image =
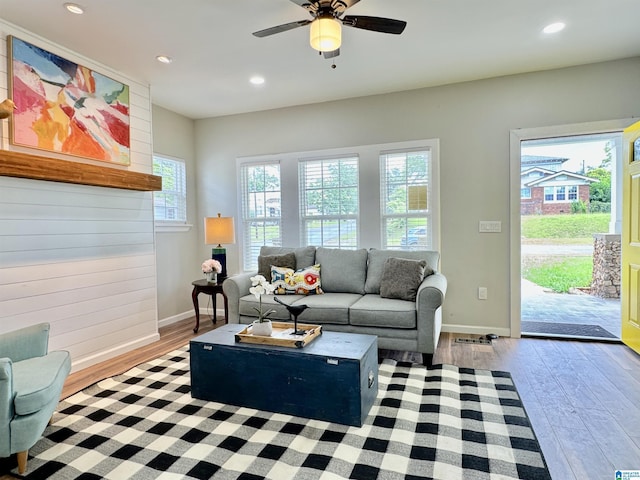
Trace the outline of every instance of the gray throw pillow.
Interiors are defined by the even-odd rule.
[[[416,301],[417,291],[424,277],[434,273],[432,269],[428,267],[426,260],[414,260],[392,257],[387,259],[384,264],[380,286],[380,296],[384,298],[392,298],[410,301]]]
[[[291,268],[291,269],[296,270],[296,256],[294,252],[290,252],[282,255],[264,255],[258,256],[258,273],[264,276],[267,281],[271,283],[271,266]]]

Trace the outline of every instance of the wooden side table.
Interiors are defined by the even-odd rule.
[[[228,300],[222,289],[222,283],[210,283],[205,279],[200,279],[192,282],[193,288],[192,297],[196,318],[196,324],[193,330],[195,334],[198,332],[200,323],[200,318],[198,296],[201,292],[212,296],[213,312],[213,316],[212,320],[215,325],[217,320],[216,315],[216,304],[217,306],[216,298],[218,293],[222,294],[224,301],[224,315],[225,323],[228,323]]]

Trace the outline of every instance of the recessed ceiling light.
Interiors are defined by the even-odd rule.
[[[252,83],[254,85],[261,85],[265,83],[265,81],[264,77],[256,75],[250,78],[250,83]]]
[[[164,55],[159,55],[156,57],[157,61],[158,61],[165,64],[169,64],[173,62],[173,60],[171,57]]]
[[[64,6],[69,12],[80,15],[84,13],[84,9],[80,5],[73,3],[65,3]]]
[[[558,22],[547,25],[543,30],[544,33],[549,34],[556,33],[561,31],[566,27],[565,23],[561,22]]]

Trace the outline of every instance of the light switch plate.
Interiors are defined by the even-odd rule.
[[[479,233],[501,233],[501,221],[479,221]]]

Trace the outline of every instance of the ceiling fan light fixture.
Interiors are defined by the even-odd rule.
[[[310,43],[311,47],[320,52],[330,52],[338,49],[341,45],[341,23],[331,15],[325,15],[323,16],[319,16],[310,24]]]

